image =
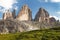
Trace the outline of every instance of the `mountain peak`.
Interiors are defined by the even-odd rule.
[[[41,7],[40,9],[39,7],[39,10],[36,15],[35,17],[35,21],[43,22],[47,21],[45,22],[49,22],[49,14],[45,9]]]
[[[19,13],[17,17],[17,19],[21,21],[22,20],[27,21],[32,19],[32,14],[30,13],[32,13],[29,7],[25,4],[25,5],[22,6],[22,8]],[[24,19],[23,20],[23,18],[24,18]]]

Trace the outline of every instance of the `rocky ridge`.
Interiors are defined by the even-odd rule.
[[[43,23],[31,21],[24,21],[12,20],[0,20],[0,33],[2,34],[13,33],[20,32],[24,32],[34,30],[41,30],[45,29],[54,28],[56,25],[55,26],[47,23]],[[60,26],[60,25],[59,24],[59,26]]]
[[[17,16],[15,14],[15,10],[13,10],[13,12],[8,11],[3,14],[3,18],[4,19],[0,20],[0,33],[3,34],[11,33],[20,32],[24,32],[34,30],[40,30],[52,28],[56,27],[60,27],[60,23],[56,21],[57,20],[53,17],[51,17],[50,19],[49,14],[44,8],[39,8],[39,10],[36,15],[34,20],[32,20],[32,14],[30,8],[26,5],[24,5]]]

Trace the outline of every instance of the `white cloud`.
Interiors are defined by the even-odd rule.
[[[45,0],[45,2],[48,2],[48,0]]]
[[[16,0],[0,0],[0,6],[4,7],[6,9],[12,8],[12,5],[15,3],[17,3]]]
[[[0,12],[4,13],[5,11],[5,9],[1,9]]]
[[[60,0],[37,0],[40,2],[56,2],[54,3],[59,2],[60,2]]]
[[[55,19],[60,21],[60,17],[55,16],[51,16],[49,17],[54,17]]]
[[[58,14],[60,14],[60,11],[57,11],[59,12],[55,12]]]
[[[0,18],[1,21],[3,19],[1,18]]]
[[[16,2],[17,4],[17,0],[0,0],[0,12],[2,12],[2,14],[5,10],[15,8],[13,6]],[[2,8],[3,8],[3,9],[2,10]]]
[[[60,0],[49,0],[52,2],[60,2]]]
[[[48,2],[48,0],[37,0],[40,2]]]
[[[17,10],[19,8],[17,6],[13,9]]]

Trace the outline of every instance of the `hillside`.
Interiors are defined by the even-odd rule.
[[[26,32],[17,33],[13,34],[2,34],[4,35],[0,34],[0,40],[60,40],[60,29],[58,28],[53,28],[52,30],[50,29],[42,30],[38,30]],[[57,29],[59,30],[56,30]]]

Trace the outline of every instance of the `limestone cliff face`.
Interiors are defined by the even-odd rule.
[[[2,34],[12,33],[21,32],[25,32],[33,30],[40,30],[52,28],[56,27],[58,25],[54,25],[55,23],[52,25],[47,23],[43,23],[31,21],[19,21],[15,19],[11,19],[13,20],[0,20],[0,34]],[[60,28],[60,23],[58,24],[59,26]]]
[[[50,17],[52,18],[49,18],[49,22],[51,23],[56,22],[56,19],[54,17]]]
[[[18,19],[20,21],[25,21],[32,20],[32,14],[30,13],[32,13],[30,9],[29,9],[27,5],[24,5],[20,11],[16,19]]]
[[[15,19],[16,15],[15,14],[15,10],[12,11],[14,12],[11,12],[9,10],[5,11],[5,13],[3,15],[3,20],[11,19]]]
[[[43,22],[49,22],[49,14],[45,9],[41,8],[40,8],[36,15],[34,20],[36,21]]]
[[[12,16],[12,12],[11,12],[8,10],[3,14],[3,18],[4,20],[9,19],[13,19]]]

